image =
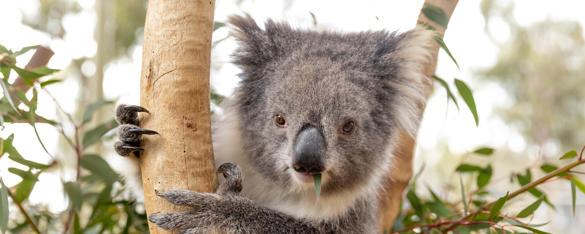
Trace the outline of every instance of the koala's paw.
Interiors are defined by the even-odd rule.
[[[140,147],[140,136],[143,134],[159,134],[155,131],[151,130],[141,129],[138,127],[139,123],[138,117],[138,113],[141,112],[150,113],[146,109],[140,106],[132,105],[128,105],[120,104],[116,109],[116,119],[120,125],[118,129],[118,136],[119,140],[114,145],[115,150],[119,155],[124,156],[128,156],[133,153],[136,155],[144,149]]]
[[[226,202],[228,202],[225,198],[219,195],[211,193],[201,193],[184,190],[172,190],[165,193],[157,193],[157,195],[165,199],[175,205],[192,207],[192,210],[183,212],[169,213],[156,213],[149,216],[149,221],[164,229],[171,230],[181,230],[181,233],[205,233],[210,230],[216,229],[220,225],[222,218],[226,216],[218,208],[226,206]]]

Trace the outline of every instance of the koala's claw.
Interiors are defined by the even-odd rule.
[[[140,112],[151,113],[145,108],[140,106],[134,105],[130,105],[120,104],[116,109],[116,120],[121,124],[126,124],[139,125],[138,118],[138,113]]]
[[[138,146],[134,145],[132,145],[118,141],[114,145],[115,150],[119,155],[124,156],[128,156],[132,154],[132,153],[136,153],[144,150],[144,149]]]
[[[242,190],[242,176],[241,169],[236,165],[232,163],[224,163],[217,169],[217,173],[222,173],[225,179],[223,183],[218,186],[216,193],[222,195],[235,195],[239,194]]]
[[[138,156],[140,151],[143,151],[144,149],[140,147],[141,135],[145,134],[148,135],[158,134],[158,132],[151,130],[146,129],[142,129],[138,127],[139,124],[138,113],[141,112],[149,113],[149,111],[143,107],[135,105],[130,105],[120,104],[116,109],[116,120],[120,123],[120,127],[118,129],[118,135],[119,141],[114,144],[115,151],[122,156],[128,156],[132,154]]]

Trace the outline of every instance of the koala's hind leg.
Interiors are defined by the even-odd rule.
[[[133,153],[138,157],[138,153],[144,149],[140,147],[140,138],[142,134],[146,134],[150,135],[154,134],[158,134],[156,131],[144,129],[139,128],[138,112],[142,112],[149,113],[148,110],[140,106],[132,105],[128,105],[120,104],[116,109],[116,119],[120,125],[118,129],[118,136],[119,140],[113,145],[117,153],[122,156],[128,156]]]

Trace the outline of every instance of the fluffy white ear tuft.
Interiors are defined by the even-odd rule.
[[[400,81],[390,81],[392,86],[399,90],[400,94],[394,104],[398,114],[397,121],[400,128],[414,138],[420,122],[421,111],[423,110],[426,102],[426,95],[432,86],[432,79],[425,74],[425,70],[431,61],[431,50],[435,42],[433,39],[434,32],[420,27],[414,29],[403,34],[394,52],[390,54],[394,59],[398,59],[399,63],[398,75]]]

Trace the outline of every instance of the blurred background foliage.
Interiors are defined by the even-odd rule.
[[[499,0],[483,0],[478,3],[459,2],[445,40],[462,68],[458,71],[443,68],[453,65],[445,54],[441,54],[438,74],[454,87],[451,81],[456,76],[467,81],[473,89],[481,119],[480,130],[494,122],[504,122],[510,135],[518,134],[519,141],[492,145],[490,140],[479,140],[461,150],[462,142],[429,133],[432,125],[442,125],[447,120],[436,117],[451,105],[437,101],[445,99],[445,90],[438,84],[429,105],[421,131],[414,169],[419,172],[405,195],[402,211],[393,228],[385,231],[436,232],[450,228],[458,233],[529,231],[533,228],[559,233],[578,233],[585,228],[582,186],[583,175],[577,170],[556,174],[557,183],[548,183],[526,191],[510,202],[502,203],[501,211],[493,209],[495,202],[506,194],[576,160],[585,141],[585,92],[581,92],[585,84],[585,50],[583,22],[551,17],[528,23],[519,22],[518,11],[531,11],[526,8],[519,9],[515,2]],[[21,23],[49,38],[49,46],[57,48],[72,46],[65,43],[88,37],[79,36],[67,26],[73,20],[88,20],[85,27],[90,29],[91,39],[83,43],[85,52],[72,56],[67,64],[60,63],[58,72],[47,72],[30,79],[38,81],[36,86],[27,92],[10,98],[22,103],[15,110],[11,108],[4,93],[1,112],[4,117],[1,138],[0,174],[4,184],[1,193],[11,198],[0,204],[11,211],[5,226],[10,233],[29,233],[35,231],[32,222],[41,233],[145,233],[147,229],[143,205],[128,194],[127,185],[114,171],[119,164],[111,149],[115,125],[112,110],[119,96],[113,97],[104,94],[104,84],[139,77],[123,77],[118,74],[107,80],[107,71],[126,61],[139,59],[147,0],[26,0],[27,9],[21,9]],[[480,14],[483,19],[482,37],[488,38],[496,53],[495,58],[479,67],[468,65],[484,56],[478,53],[468,57],[458,43],[473,46],[474,42],[464,41],[467,34],[454,34],[456,38],[448,38],[466,19],[457,16],[465,10]],[[308,10],[298,5],[314,5],[318,3],[284,1],[276,15],[281,14],[310,28],[345,30],[344,26],[322,20],[327,12],[318,7]],[[212,79],[218,79],[227,70],[234,70],[228,63],[226,48],[217,44],[233,45],[223,28],[215,33],[212,56]],[[216,12],[234,13],[270,3],[239,0],[216,2]],[[40,137],[49,149],[45,156],[26,154],[28,145],[39,145],[34,134],[30,135],[31,126],[38,126]],[[476,129],[465,105],[459,105],[460,112],[445,114],[465,117],[463,121],[455,117],[459,129]],[[227,95],[215,80],[211,95],[215,114],[222,114],[217,105]],[[31,199],[35,193],[51,190],[62,189],[63,198]],[[480,132],[456,130],[451,123],[442,132],[456,132],[466,138],[482,138]],[[64,91],[76,103],[72,109],[54,104],[69,101],[58,97],[52,100],[50,94],[57,96]],[[17,66],[23,67],[32,54],[32,50],[16,57]],[[8,89],[19,74],[13,71],[9,77],[2,77]],[[32,125],[30,115],[51,120]],[[574,158],[557,161],[563,154],[575,150]],[[18,143],[20,134],[28,131],[31,138]],[[384,15],[372,13],[368,16],[380,23]],[[63,199],[63,206],[55,208],[51,199]],[[487,104],[504,96],[505,105]],[[431,146],[425,146],[425,136],[433,136]],[[49,131],[55,131],[54,140],[43,137]],[[20,116],[19,123],[11,123],[9,116]],[[414,18],[423,1],[408,4],[416,5]],[[505,91],[494,96],[492,86]],[[42,87],[41,83],[49,80],[60,80]],[[0,7],[15,3],[0,0]],[[11,37],[18,37],[20,32],[11,32]],[[376,8],[365,4],[356,7]],[[489,132],[495,137],[503,133]],[[568,1],[578,7],[580,3]],[[8,48],[16,52],[21,48]],[[431,109],[439,105],[439,111]],[[53,129],[42,127],[49,124]],[[345,24],[349,29],[355,25]],[[52,175],[51,180],[43,175]]]

